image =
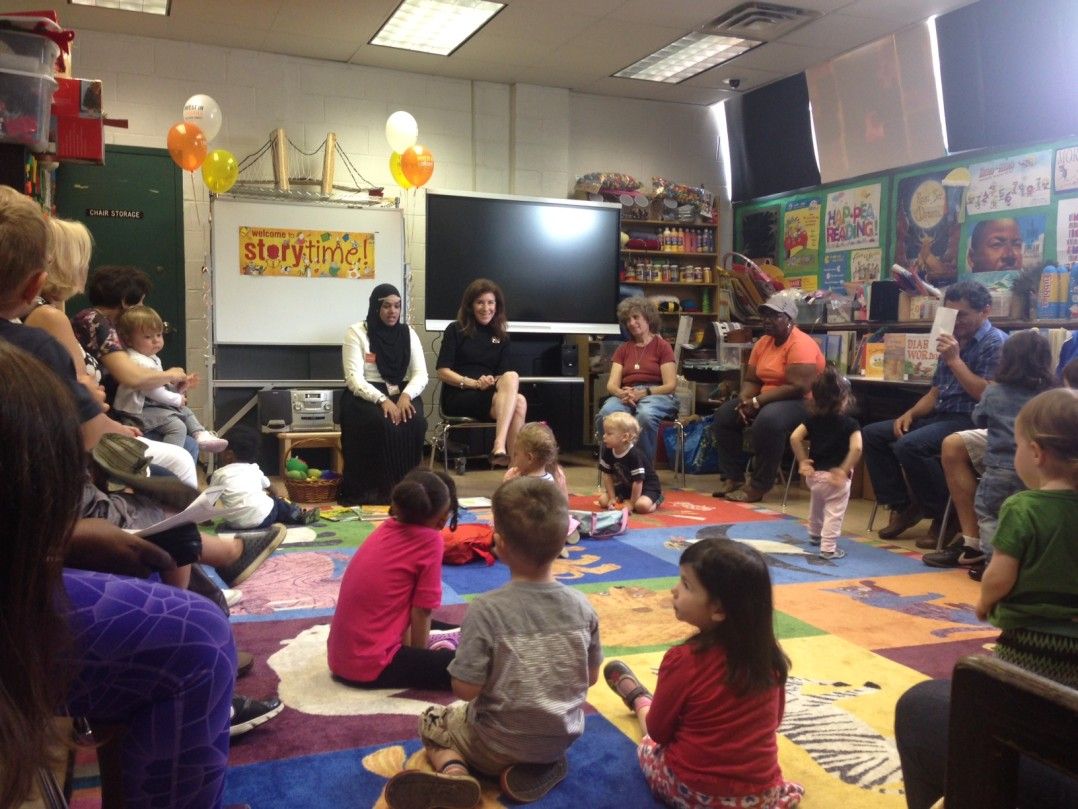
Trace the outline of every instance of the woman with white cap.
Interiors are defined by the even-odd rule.
[[[713,496],[739,502],[758,502],[772,486],[791,433],[807,416],[804,400],[817,376],[825,367],[825,359],[816,342],[795,325],[797,314],[797,293],[791,289],[773,294],[759,309],[763,334],[752,350],[743,377],[739,395],[723,404],[716,413],[714,428],[719,458],[720,484]],[[744,481],[749,455],[755,456],[751,480]],[[751,453],[746,451],[744,431],[750,427]]]

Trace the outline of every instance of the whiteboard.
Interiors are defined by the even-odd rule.
[[[214,341],[218,344],[301,345],[341,345],[348,326],[366,317],[369,297],[375,285],[390,282],[405,294],[403,217],[401,209],[360,207],[336,203],[241,199],[215,196],[211,203],[211,264]],[[276,228],[311,237],[307,243],[318,241],[320,233],[373,233],[373,278],[350,277],[347,265],[334,270],[338,277],[307,277],[301,263],[293,267],[293,262],[244,261],[241,255],[241,228],[254,229]],[[353,264],[352,275],[368,274],[357,264]],[[287,272],[296,277],[245,272]],[[246,242],[250,243],[250,229],[244,233]]]

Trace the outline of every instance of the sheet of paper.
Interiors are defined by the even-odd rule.
[[[929,337],[929,346],[935,350],[938,338],[942,333],[953,334],[955,324],[958,310],[940,306],[936,311]]]
[[[492,507],[492,502],[490,498],[478,496],[473,497],[464,497],[458,498],[458,503],[461,507],[470,509],[487,508]]]
[[[224,491],[224,486],[214,486],[206,489],[184,510],[150,526],[134,531],[137,536],[148,537],[179,525],[190,523],[196,524],[209,520],[230,516],[240,511],[242,507],[231,508],[217,507],[218,501]]]

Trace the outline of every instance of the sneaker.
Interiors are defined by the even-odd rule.
[[[820,536],[809,535],[808,540],[810,545],[816,546],[820,545],[822,540]]]
[[[218,453],[228,448],[228,440],[218,437],[213,431],[203,430],[193,435],[198,445],[198,450],[214,454]]]
[[[923,513],[919,505],[910,504],[901,509],[892,509],[889,524],[878,531],[878,537],[885,539],[894,539],[917,524],[922,519]]]
[[[256,700],[241,696],[234,696],[232,700],[232,715],[230,721],[230,736],[233,737],[241,735],[266,722],[280,714],[284,706],[278,698],[272,698],[265,700]]]
[[[222,590],[223,595],[227,606],[232,607],[241,601],[243,597],[242,591],[238,589],[228,588]]]
[[[301,509],[300,516],[301,524],[306,525],[310,525],[318,521],[321,517],[320,509],[316,507],[311,507],[313,508]]]
[[[428,650],[446,649],[455,650],[459,647],[461,629],[458,628],[449,630],[433,630],[429,633],[427,647]]]
[[[502,771],[499,781],[503,793],[514,801],[525,803],[537,801],[545,795],[566,777],[568,770],[567,759],[563,756],[556,761],[548,764],[522,763],[511,765]]]
[[[227,566],[216,568],[217,573],[229,588],[233,588],[247,579],[283,541],[287,533],[286,527],[280,523],[276,523],[265,529],[256,531],[237,533],[236,537],[241,540],[243,547],[240,557],[237,561]]]
[[[981,563],[973,565],[968,571],[968,575],[971,580],[981,582],[987,565],[987,563],[983,561]]]
[[[109,433],[102,436],[92,451],[93,461],[113,480],[151,497],[161,503],[175,508],[179,511],[186,509],[199,495],[198,490],[187,485],[174,476],[149,476],[150,459],[146,453],[147,446],[136,438],[116,433]]]
[[[980,550],[960,543],[956,543],[945,549],[923,555],[922,560],[927,566],[941,568],[951,568],[961,566],[970,566],[975,565],[983,561],[986,556]]]
[[[833,551],[820,551],[818,555],[821,559],[830,560],[836,560],[845,558],[846,553],[842,548],[838,548]]]
[[[389,809],[433,809],[438,806],[444,809],[471,809],[479,804],[482,794],[478,780],[469,775],[454,775],[415,770],[405,770],[392,777],[386,785],[384,796]]]
[[[254,663],[254,659],[251,653],[237,649],[237,659],[236,674],[237,678],[244,676],[252,669]]]

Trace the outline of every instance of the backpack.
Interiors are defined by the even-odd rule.
[[[629,511],[628,507],[624,507],[620,510],[584,511],[570,510],[570,516],[580,522],[578,530],[581,537],[589,537],[595,539],[601,539],[610,538],[622,534],[628,529]]]
[[[483,559],[488,566],[494,564],[495,558],[492,552],[493,544],[493,528],[490,524],[476,523],[458,525],[455,531],[445,527],[441,532],[444,544],[443,564],[460,565],[467,564],[477,557]]]

